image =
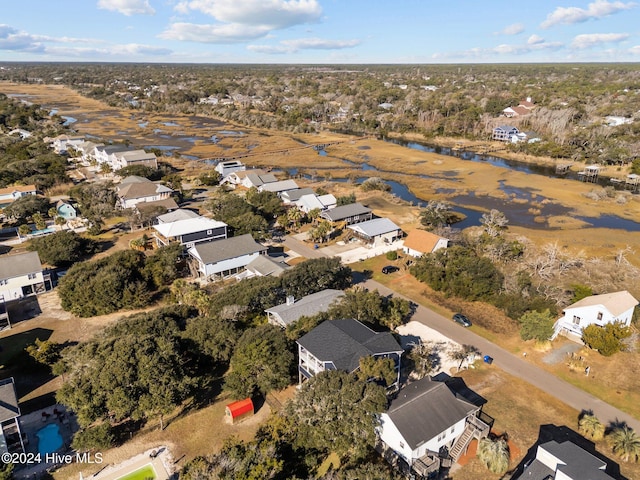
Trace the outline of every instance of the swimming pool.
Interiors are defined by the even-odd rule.
[[[36,434],[38,438],[38,450],[41,455],[44,455],[55,452],[63,446],[63,441],[58,424],[52,423],[39,430]]]

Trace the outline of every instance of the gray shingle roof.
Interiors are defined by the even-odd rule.
[[[276,261],[270,257],[265,255],[260,255],[249,263],[246,268],[262,276],[271,276],[278,277],[289,267],[286,264]]]
[[[300,188],[283,192],[282,197],[287,199],[292,202],[299,200],[303,195],[311,194],[315,194],[312,188],[304,187],[306,188]]]
[[[162,223],[169,223],[177,221],[191,218],[195,218],[200,216],[199,214],[191,210],[181,208],[171,212],[161,215],[157,217],[158,221]]]
[[[34,251],[25,253],[11,255],[5,254],[0,256],[0,280],[4,280],[34,273],[41,272],[42,268],[38,253]]]
[[[8,378],[0,381],[0,423],[21,416],[13,378]]]
[[[230,259],[258,252],[266,252],[267,248],[255,241],[250,234],[245,234],[240,236],[208,242],[200,243],[190,249],[189,253],[194,252],[198,258],[200,258],[204,264],[214,264],[224,260]]]
[[[292,305],[282,304],[265,310],[265,312],[270,313],[281,320],[281,322],[286,326],[296,321],[303,316],[312,316],[322,312],[327,311],[331,304],[340,298],[344,296],[344,292],[340,290],[330,289],[326,289],[321,291],[304,297],[296,301]]]
[[[611,480],[615,478],[605,473],[606,462],[598,458],[574,443],[568,440],[561,443],[553,440],[537,446],[536,459],[516,478],[530,480],[545,480],[549,478],[556,478],[556,470],[563,473],[562,477],[574,480]]]
[[[377,333],[354,319],[345,319],[341,320],[326,321],[302,337],[296,342],[322,362],[332,362],[337,369],[353,372],[359,367],[359,360],[364,357],[374,355],[393,352],[402,353],[402,349],[390,332]]]
[[[429,376],[404,387],[390,405],[387,414],[410,447],[414,450],[421,444],[432,439],[472,413],[476,412],[479,408],[466,400],[456,396],[445,383],[433,381]]]
[[[331,221],[338,221],[357,215],[363,215],[371,213],[371,209],[368,208],[358,202],[358,203],[349,204],[349,205],[338,206],[328,211],[322,212],[321,216]]]

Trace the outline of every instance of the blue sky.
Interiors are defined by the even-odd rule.
[[[0,61],[69,61],[237,63],[417,63],[606,62],[640,61],[640,4],[625,0],[578,0],[510,2],[491,0],[20,0],[4,6],[0,18]]]

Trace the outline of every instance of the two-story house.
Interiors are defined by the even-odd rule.
[[[494,128],[492,132],[492,140],[507,142],[511,141],[511,137],[518,134],[519,130],[516,127],[507,125],[502,125],[504,126],[499,126]]]
[[[394,361],[397,374],[396,384],[399,380],[401,360],[403,350],[390,332],[376,332],[355,319],[343,319],[324,322],[297,340],[299,363],[298,367],[300,383],[322,371],[339,369],[350,373],[359,369],[360,359],[369,356],[377,358],[390,358]]]
[[[206,217],[198,216],[193,218],[189,218],[167,222],[159,223],[153,226],[155,239],[158,246],[165,246],[171,243],[179,243],[187,248],[191,248],[196,244],[202,242],[207,242],[227,238],[227,224]]]
[[[42,293],[46,290],[42,266],[39,257],[38,252],[30,252],[10,255],[10,254],[0,255],[0,302],[5,302],[33,294]]]
[[[487,401],[467,388],[460,379],[450,378],[444,381],[436,381],[429,377],[425,377],[402,388],[391,402],[387,411],[380,414],[377,434],[384,445],[407,464],[422,479],[444,467],[452,466],[465,451],[473,438],[481,439],[487,436],[494,420],[481,412],[482,406]]]
[[[374,217],[371,210],[360,203],[352,203],[354,204],[343,205],[324,211],[320,215],[320,217],[326,219],[334,225],[340,223],[347,225],[358,223],[370,220]]]
[[[233,276],[244,271],[247,265],[260,255],[266,255],[268,248],[256,242],[250,234],[208,242],[197,243],[187,251],[191,259],[193,272],[205,280],[218,280]]]
[[[18,453],[25,452],[25,443],[22,432],[20,422],[21,411],[20,410],[13,377],[0,380],[0,437],[2,440],[0,443],[0,453]]]
[[[610,476],[606,471],[608,466],[606,462],[595,456],[569,440],[559,443],[554,440],[538,445],[535,458],[526,465],[522,474],[514,478],[514,480],[611,480],[618,477]]]
[[[608,323],[618,322],[626,326],[631,324],[634,310],[639,302],[627,291],[621,291],[586,297],[565,308],[562,316],[555,322],[553,338],[560,334],[570,337],[575,336],[581,338],[583,329],[587,326],[594,324],[602,327]]]

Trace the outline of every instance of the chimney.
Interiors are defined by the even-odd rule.
[[[293,295],[290,295],[286,297],[286,305],[293,305],[295,301],[295,299]]]

